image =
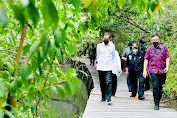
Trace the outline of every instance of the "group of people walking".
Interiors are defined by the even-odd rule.
[[[149,80],[149,76],[151,77],[152,81],[153,90],[154,104],[154,108],[155,110],[159,110],[159,103],[162,96],[163,90],[163,84],[165,84],[166,76],[167,71],[168,73],[169,67],[169,54],[168,50],[166,46],[162,44],[160,44],[160,39],[161,41],[159,34],[152,34],[151,41],[154,44],[148,47],[144,37],[145,36],[140,36],[139,40],[141,44],[140,48],[137,43],[130,41],[128,45],[129,47],[126,49],[124,51],[121,59],[125,60],[125,67],[127,78],[127,82],[128,88],[131,93],[130,97],[136,97],[137,92],[138,93],[138,97],[140,100],[145,99],[144,95],[144,91],[150,89]],[[115,94],[117,87],[117,79],[120,75],[122,71],[121,66],[121,62],[120,57],[118,51],[115,50],[115,46],[111,40],[110,38],[111,34],[106,32],[103,36],[103,42],[102,42],[97,45],[96,52],[96,62],[95,67],[98,71],[102,96],[102,97],[100,101],[102,102],[106,101],[109,106],[112,102],[111,101],[111,96],[115,96]],[[138,84],[139,82],[139,86],[138,88]]]

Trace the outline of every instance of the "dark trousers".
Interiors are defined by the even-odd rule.
[[[129,72],[129,75],[132,80],[132,95],[135,96],[136,96],[137,92],[137,88],[138,90],[138,92],[139,96],[143,96],[144,94],[145,86],[144,88],[144,83],[145,79],[142,74],[143,73],[139,74],[135,72]],[[139,90],[138,87],[138,78],[139,80]]]
[[[112,90],[112,71],[98,71],[99,75],[100,85],[102,95],[102,99],[107,100],[111,100]]]
[[[117,78],[116,74],[112,74],[112,94],[114,97],[117,89]]]
[[[127,79],[127,85],[129,90],[132,90],[132,80],[129,76],[128,74]]]
[[[148,75],[145,80],[145,89],[148,90],[150,89],[149,79],[149,75]]]
[[[163,90],[163,84],[165,84],[166,77],[166,73],[164,74],[156,74],[150,73],[151,78],[152,78],[153,92],[154,101],[155,103],[159,103],[162,96]]]
[[[92,63],[94,67],[95,57],[96,56],[90,55],[90,56],[90,66]]]

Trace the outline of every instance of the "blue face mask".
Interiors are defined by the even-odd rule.
[[[104,40],[104,44],[108,44],[110,42],[108,40]]]

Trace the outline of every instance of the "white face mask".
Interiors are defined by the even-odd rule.
[[[133,51],[132,49],[133,53],[137,53],[138,51],[138,49],[133,49]]]

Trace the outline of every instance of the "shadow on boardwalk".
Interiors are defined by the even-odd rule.
[[[89,65],[89,58],[85,58],[85,59],[81,61],[84,62],[87,66],[92,75],[94,83],[94,88],[92,91],[86,106],[85,111],[83,115],[83,118],[177,118],[177,111],[176,111],[173,109],[166,107],[166,105],[164,104],[160,104],[160,110],[154,110],[153,97],[152,93],[149,89],[149,91],[145,91],[145,95],[146,100],[138,100],[137,97],[134,99],[129,98],[130,94],[131,94],[128,90],[126,82],[126,77],[125,73],[121,73],[123,74],[118,78],[118,85],[117,89],[116,96],[111,98],[113,103],[112,105],[107,105],[106,102],[101,103],[99,102],[101,98],[100,94],[101,94],[99,83],[98,73],[94,68],[94,67]]]

